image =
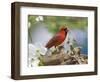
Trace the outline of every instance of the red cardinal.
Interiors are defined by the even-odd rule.
[[[45,47],[49,49],[50,48],[54,46],[56,47],[57,46],[63,43],[67,35],[68,31],[68,30],[64,25],[57,34],[52,37],[54,38],[51,38],[48,42]]]

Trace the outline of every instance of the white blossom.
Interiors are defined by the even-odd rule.
[[[43,18],[43,16],[39,16],[35,18],[37,19],[36,20],[37,22],[45,20]]]
[[[43,20],[43,16],[39,16],[39,18],[42,22]]]
[[[40,55],[45,55],[47,51],[47,49],[43,46],[41,46],[43,45],[39,43],[35,43],[33,46],[33,44],[29,44],[29,56],[28,61],[29,59],[28,63],[29,61],[29,67],[38,66],[40,61],[39,58]]]
[[[46,51],[47,53],[47,48],[46,48],[40,43],[36,43],[34,44],[37,48],[37,49],[41,55],[45,55]]]

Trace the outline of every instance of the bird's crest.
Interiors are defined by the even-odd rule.
[[[64,25],[60,27],[60,30],[68,30],[68,29],[67,25]]]

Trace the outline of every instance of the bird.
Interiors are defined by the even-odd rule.
[[[48,41],[45,47],[48,49],[49,49],[54,46],[55,48],[63,43],[65,39],[67,36],[68,31],[69,31],[67,27],[66,26],[62,26],[60,30]]]

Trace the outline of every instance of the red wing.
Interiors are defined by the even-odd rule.
[[[51,48],[51,47],[56,45],[61,37],[59,34],[55,35],[53,38],[52,37],[46,45],[47,48]]]

